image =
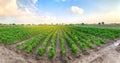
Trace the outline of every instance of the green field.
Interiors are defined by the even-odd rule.
[[[60,50],[62,55],[65,56],[68,54],[67,51],[66,45],[68,45],[70,49],[71,53],[72,51],[73,55],[75,55],[79,53],[79,50],[83,51],[83,52],[87,50],[88,49],[94,49],[94,48],[103,44],[105,44],[109,41],[107,40],[113,40],[120,37],[120,29],[117,29],[115,25],[115,28],[114,25],[111,25],[112,28],[109,27],[109,25],[41,25],[37,26],[39,25],[34,25],[28,26],[30,25],[25,26],[17,25],[13,25],[5,26],[5,25],[0,27],[0,42],[4,44],[10,45],[15,43],[20,51],[24,51],[25,50],[27,54],[29,54],[36,51],[34,51],[35,47],[37,50],[37,55],[39,56],[43,56],[46,52],[46,50],[49,46],[48,54],[46,55],[50,58],[52,58],[57,54],[56,51],[57,48],[55,47],[59,46],[60,47],[59,51]],[[26,40],[24,43],[18,44],[22,41],[23,41]],[[59,44],[55,44],[58,42],[59,42]],[[118,26],[119,28],[119,25]]]

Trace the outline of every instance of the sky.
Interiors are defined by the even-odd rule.
[[[120,23],[120,0],[0,0],[0,23],[9,24],[13,23],[20,24],[49,24],[53,23],[54,24],[58,23],[73,24],[86,23],[91,24],[100,22],[111,23]]]

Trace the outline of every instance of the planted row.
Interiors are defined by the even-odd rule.
[[[71,39],[64,31],[63,34],[64,32],[64,37],[70,48],[72,52],[76,54],[78,51],[78,49],[76,45]]]
[[[60,39],[59,37],[60,44],[61,52],[63,56],[66,56],[66,51],[65,46],[64,39],[62,35],[62,32],[60,30]]]
[[[54,57],[55,53],[55,45],[57,33],[57,30],[53,35],[51,39],[51,43],[48,55],[49,59],[50,58]]]
[[[42,39],[43,41],[43,37],[44,39],[47,35],[48,34],[50,33],[52,29],[49,29],[49,31],[45,30],[43,31],[44,33],[42,33],[31,39],[25,42],[20,45],[18,43],[19,47],[20,51],[21,50],[26,48],[27,53],[30,53],[41,41]],[[45,32],[45,31],[46,31],[47,32]]]
[[[97,45],[99,45],[103,43],[107,43],[106,42],[105,40],[98,37],[96,37],[92,35],[86,33],[80,32],[70,28],[65,28],[65,32],[72,38],[70,39],[73,39],[78,46],[84,51],[85,49],[86,51],[88,47],[93,48]]]
[[[27,39],[33,36],[34,35],[41,33],[41,31],[47,28],[51,28],[47,26],[28,26],[30,27],[24,26],[20,26],[12,27],[14,26],[10,27],[4,27],[0,28],[0,42],[7,44],[12,44],[22,40]]]
[[[76,30],[87,33],[101,37],[105,38],[114,39],[120,37],[120,30],[114,29],[100,28],[95,28],[87,27],[83,27],[71,26],[71,28],[74,28]]]
[[[52,33],[48,34],[44,41],[43,42],[42,46],[40,47],[39,47],[38,51],[38,55],[42,56],[45,52],[45,50],[50,39],[54,32],[54,30]]]

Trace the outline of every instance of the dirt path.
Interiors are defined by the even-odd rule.
[[[68,44],[66,40],[65,39],[64,37],[65,48],[66,50],[66,56],[71,56],[72,54],[72,53]]]
[[[28,63],[31,62],[31,63],[36,63],[35,61],[32,60],[32,59],[27,60],[22,55],[15,53],[15,52],[8,49],[5,46],[0,44],[0,63]],[[31,60],[31,61],[28,61]],[[32,62],[31,62],[32,61]]]
[[[27,39],[20,41],[17,43],[12,45],[15,46],[19,44],[20,45],[28,41],[29,40],[33,39],[35,36],[31,37]]]
[[[66,62],[66,58],[64,58],[61,52],[61,48],[60,44],[61,46],[60,42],[59,38],[60,40],[60,33],[57,34],[56,43],[56,49],[55,47],[56,52],[55,57],[54,55],[53,62],[51,63],[65,63]]]
[[[0,63],[37,63],[37,61],[31,58],[27,59],[28,58],[24,58],[26,57],[22,55],[23,54],[17,53],[14,51],[7,48],[2,44],[0,44]]]
[[[71,63],[120,63],[120,53],[116,51],[116,49],[120,43],[120,40],[117,41],[110,45],[105,47],[105,48],[100,49],[98,52],[91,52],[93,53],[88,56],[83,56],[79,59],[77,59],[73,62]]]
[[[60,47],[60,43],[59,38],[60,38],[59,33],[58,33],[56,41],[56,46],[55,50],[56,48],[56,53],[58,53],[54,56],[57,58],[59,58],[60,54],[60,49],[61,51]]]
[[[32,39],[36,37],[37,35],[42,34],[42,32],[38,32],[40,33],[30,36],[30,37],[23,40],[16,42],[18,43],[13,44],[13,46],[15,46],[19,44],[25,43],[27,41]]]

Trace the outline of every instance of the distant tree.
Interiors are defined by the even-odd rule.
[[[20,24],[23,26],[25,24]]]
[[[68,25],[72,25],[74,24],[70,24]]]
[[[16,25],[14,22],[12,25]]]
[[[84,23],[81,24],[84,25]]]
[[[104,22],[101,23],[104,24]]]
[[[100,21],[98,24],[101,25]]]

